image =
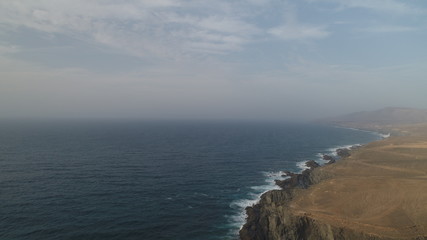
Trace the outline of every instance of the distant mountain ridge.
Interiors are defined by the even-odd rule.
[[[322,119],[316,122],[337,125],[341,126],[350,127],[370,129],[375,129],[380,126],[393,125],[414,124],[421,123],[427,123],[427,110],[423,109],[405,108],[392,107],[389,107],[378,110],[372,111],[367,111],[352,113],[340,116]]]

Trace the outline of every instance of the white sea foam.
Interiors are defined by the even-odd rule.
[[[386,138],[390,137],[391,134],[390,133],[384,134],[379,132],[367,130],[357,129],[356,128],[344,127],[334,126],[337,128],[349,129],[350,130],[358,131],[370,133],[378,136],[383,139]]]
[[[319,165],[323,165],[329,162],[329,160],[324,160],[323,157],[324,154],[331,156],[332,154],[328,152],[329,153],[317,153],[316,155],[317,159],[315,160]]]
[[[281,188],[275,184],[275,180],[283,180],[287,178],[281,170],[277,172],[265,172],[261,173],[265,176],[265,184],[256,186],[250,186],[251,191],[247,194],[245,199],[241,199],[233,201],[230,205],[230,208],[235,209],[237,213],[231,216],[228,216],[229,220],[229,224],[234,227],[241,229],[246,221],[246,207],[253,206],[258,203],[262,195],[270,190],[279,189]],[[233,231],[232,235],[238,234]]]
[[[377,132],[369,130],[357,129],[358,128],[347,127],[337,126],[333,126],[336,128],[346,129],[351,130],[363,132],[370,133],[377,133]]]
[[[380,136],[385,139],[386,138],[390,137],[391,134],[390,133],[384,134],[379,133]]]
[[[301,172],[305,170],[310,168],[306,165],[306,164],[308,160],[303,160],[305,161],[301,161],[296,163],[297,167],[302,171],[299,172]]]
[[[340,149],[351,149],[353,148],[363,146],[360,144],[350,144],[348,145],[341,145],[330,148],[328,148],[324,154],[328,155],[332,157],[336,158],[338,157],[337,150]],[[323,160],[323,155],[321,152],[321,156]]]

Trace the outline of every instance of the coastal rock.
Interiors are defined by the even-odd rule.
[[[294,173],[287,171],[282,175],[290,178],[283,180],[275,180],[276,184],[282,188],[282,190],[273,190],[263,194],[258,204],[246,208],[247,218],[246,224],[242,228],[239,233],[241,240],[301,240],[305,239],[312,240],[350,239],[371,240],[389,240],[389,239],[355,231],[350,229],[331,225],[321,222],[304,213],[293,213],[289,204],[297,192],[307,188],[311,185],[318,183],[331,177],[327,172],[322,170],[317,162],[312,160],[305,163],[308,168],[300,173]],[[337,150],[338,156],[342,158],[350,156],[350,149],[342,148]],[[325,155],[326,160],[330,160],[327,164],[335,163],[335,158]]]
[[[340,148],[336,150],[337,155],[341,158],[349,157],[350,155],[350,149],[346,148]]]
[[[310,168],[305,170],[300,173],[294,173],[287,171],[281,176],[289,177],[291,177],[290,178],[283,180],[274,180],[276,184],[277,185],[283,189],[296,188],[308,188],[308,187],[312,182],[310,179],[310,172],[314,169],[320,167],[320,166],[316,161],[310,160],[305,163],[306,166]]]
[[[325,163],[328,165],[328,164],[332,164],[336,162],[335,158],[333,158],[333,157],[329,155],[323,154],[322,159],[329,162]]]
[[[358,144],[352,146],[351,145],[350,150],[354,150],[358,149],[362,147],[362,145]]]
[[[290,177],[290,178],[283,180],[275,180],[276,185],[280,186],[283,189],[298,188],[302,188],[304,189],[308,187],[311,183],[309,176],[309,174],[310,170],[308,169],[306,170],[305,170],[300,174],[292,174]]]
[[[324,154],[323,153],[322,159],[326,161],[336,160],[332,157],[332,156]]]
[[[312,182],[310,178],[310,172],[314,169],[320,167],[320,165],[316,162],[312,160],[306,162],[306,166],[310,168],[305,170],[302,173],[298,174],[287,171],[281,176],[286,176],[290,177],[290,178],[283,180],[275,180],[276,185],[280,186],[282,189],[297,188],[304,188],[302,189],[308,188],[308,186],[313,183]]]
[[[312,169],[316,168],[320,166],[316,161],[312,160],[308,161],[304,164],[311,169]]]
[[[283,190],[274,190],[264,193],[261,197],[259,203],[251,207],[246,207],[247,219],[246,223],[242,228],[239,233],[241,240],[303,240],[325,240],[338,239],[343,240],[347,239],[370,240],[390,240],[388,239],[366,234],[358,232],[345,228],[334,226],[317,221],[306,214],[297,214],[293,213],[289,205],[298,187],[301,187],[297,179],[304,178],[308,183],[315,184],[327,178],[321,171],[311,170],[309,169],[300,174],[295,174],[289,179],[287,187]]]
[[[295,173],[288,171],[284,171],[284,174],[282,174],[282,177],[285,177],[290,176],[290,177],[294,175],[295,175]]]
[[[270,205],[259,209],[260,213],[259,224],[252,225],[250,231],[245,227],[240,231],[240,239],[243,240],[321,240],[333,240],[331,239],[344,240],[354,239],[363,240],[392,240],[388,238],[383,238],[354,231],[346,228],[342,228],[321,223],[305,215],[300,216],[291,214],[286,207],[282,207],[279,215],[278,208]]]
[[[336,162],[336,160],[334,159],[332,159],[325,164],[327,165],[332,164]]]
[[[282,211],[276,211],[280,209],[282,210],[284,205],[291,199],[291,195],[289,191],[279,190],[273,190],[263,194],[259,203],[251,207],[246,207],[247,218],[247,222],[240,231],[240,238],[243,240],[256,240],[279,239],[280,233],[284,231],[285,225],[280,224],[287,220],[280,217]],[[286,218],[288,216],[282,215]]]

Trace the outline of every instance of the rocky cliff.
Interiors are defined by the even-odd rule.
[[[402,129],[409,133],[404,136],[392,137],[385,140],[372,143],[357,149],[347,150],[343,149],[339,150],[339,156],[346,159],[337,162],[330,156],[324,155],[323,159],[331,161],[325,166],[320,167],[314,162],[308,162],[309,169],[299,174],[287,172],[288,179],[275,182],[283,189],[270,191],[262,195],[258,204],[247,208],[247,221],[240,231],[240,239],[245,240],[354,240],[395,240],[399,239],[414,240],[427,240],[427,192],[419,190],[427,188],[427,124]]]
[[[328,240],[351,239],[370,240],[388,240],[391,238],[383,238],[354,231],[344,227],[339,227],[320,222],[312,218],[308,215],[295,213],[289,206],[294,195],[302,188],[306,185],[313,184],[327,178],[329,176],[322,176],[322,172],[311,170],[304,174],[306,182],[301,185],[288,186],[281,190],[274,190],[263,194],[259,203],[246,209],[247,213],[247,222],[242,228],[240,232],[240,238],[243,240]]]

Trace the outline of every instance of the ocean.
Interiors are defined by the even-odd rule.
[[[315,160],[322,164],[321,154],[332,154],[337,147],[371,142],[382,138],[379,134],[358,130],[298,123],[233,121],[182,121],[59,120],[55,121],[1,121],[0,127],[0,239],[16,240],[21,239],[45,240],[56,239],[94,239],[193,240],[238,239],[238,231],[245,220],[244,208],[256,202],[263,192],[276,188],[273,180],[281,178],[282,170],[301,172],[305,161]]]

